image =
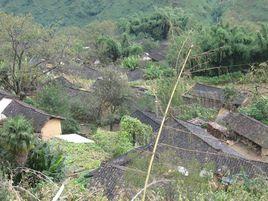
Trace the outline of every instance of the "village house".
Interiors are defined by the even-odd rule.
[[[223,125],[227,128],[229,132],[227,137],[233,139],[242,143],[253,150],[255,152],[261,155],[264,160],[268,159],[268,126],[257,120],[243,114],[230,112],[226,110],[222,109],[219,114],[217,121],[218,123]]]
[[[219,109],[223,107],[225,103],[225,100],[224,89],[216,87],[203,84],[197,83],[188,91],[182,96],[184,101],[188,104],[194,104],[196,103],[208,108]],[[247,104],[246,103],[248,99],[246,95],[242,93],[237,91],[236,95],[231,103],[232,108],[237,108],[245,104]]]
[[[200,167],[208,167],[207,165],[211,164],[212,171],[216,170],[227,169],[226,173],[230,175],[238,174],[242,171],[249,176],[259,175],[264,173],[266,177],[268,168],[268,164],[258,161],[253,161],[246,158],[231,147],[226,143],[219,139],[211,135],[204,129],[191,123],[177,119],[171,118],[166,122],[159,141],[156,153],[155,163],[168,165],[169,171],[158,176],[159,180],[169,175],[167,173],[176,171],[181,173],[178,169],[184,169],[190,174],[202,174],[198,165],[195,169],[194,164],[199,163]],[[89,186],[99,187],[103,187],[105,191],[104,192],[110,200],[117,200],[117,196],[123,193],[130,194],[135,194],[135,188],[132,187],[132,176],[138,177],[144,174],[140,170],[140,163],[133,166],[137,160],[144,159],[144,162],[149,157],[154,145],[154,140],[151,143],[143,147],[138,147],[123,155],[111,161],[103,163],[100,168],[88,174],[89,177],[93,177]],[[160,125],[159,120],[155,118],[155,115],[138,110],[131,115],[137,118],[144,123],[152,126],[156,132]]]
[[[56,136],[58,136],[62,134],[61,122],[63,118],[56,116],[48,114],[25,103],[15,99],[15,98],[8,94],[4,92],[0,91],[0,116],[1,120],[7,119],[8,118],[18,116],[22,116],[31,121],[33,125],[33,127],[35,131],[42,139],[46,140]]]

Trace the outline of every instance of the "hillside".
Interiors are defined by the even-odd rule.
[[[267,11],[267,0],[259,0],[255,1],[243,0],[226,1],[214,0],[195,0],[191,1],[183,0],[137,0],[133,1],[129,0],[78,0],[74,1],[68,0],[0,0],[0,4],[1,10],[9,13],[22,14],[31,13],[38,22],[44,25],[49,25],[53,23],[58,23],[62,25],[84,25],[89,23],[94,20],[103,19],[117,19],[141,12],[149,12],[157,7],[170,6],[180,7],[184,10],[192,15],[198,20],[202,19],[210,22],[216,20],[223,15],[227,22],[230,20],[234,22],[247,21],[264,21],[268,20]]]
[[[258,0],[254,1],[250,0],[236,0],[234,1],[229,3],[229,7],[232,9],[227,9],[223,15],[225,20],[232,23],[249,22],[267,22],[268,18],[268,1],[266,0]]]

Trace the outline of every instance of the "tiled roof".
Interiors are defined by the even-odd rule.
[[[242,136],[243,136],[259,145],[264,148],[268,149],[268,126],[250,117],[240,113],[230,113],[232,112],[228,113],[223,117],[221,121],[224,123],[227,128],[233,131]]]
[[[194,85],[184,96],[195,98],[202,98],[214,100],[224,103],[224,89],[216,87],[198,83]],[[245,94],[242,93],[237,91],[235,99],[233,102],[233,104],[241,106],[239,105],[241,105],[245,102],[247,98]]]
[[[0,93],[1,94],[3,95],[1,99],[0,98],[0,103],[5,108],[2,108],[1,113],[7,117],[13,117],[21,115],[22,116],[31,121],[32,121],[34,128],[36,132],[40,132],[42,128],[47,121],[51,119],[64,119],[61,117],[57,116],[48,114],[43,111],[36,108],[23,102],[9,97],[11,96],[7,93]],[[8,102],[8,104],[4,104]]]

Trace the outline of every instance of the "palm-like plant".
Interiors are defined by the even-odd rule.
[[[34,133],[33,129],[32,124],[23,117],[21,116],[16,116],[18,117],[11,118],[6,121],[0,131],[0,143],[5,150],[13,155],[15,160],[19,165],[23,165],[26,163],[28,154],[31,149],[33,148],[34,140]]]

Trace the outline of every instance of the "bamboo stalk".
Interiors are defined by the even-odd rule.
[[[164,116],[162,120],[160,128],[157,135],[153,150],[152,154],[148,168],[148,170],[145,182],[143,194],[142,201],[145,201],[146,197],[146,193],[149,180],[152,168],[152,166],[154,161],[155,155],[159,141],[166,119],[169,109],[177,87],[179,83],[180,78],[181,78],[183,71],[186,65],[190,55],[193,46],[191,46],[186,58],[182,67],[175,84],[167,106],[165,111]]]

